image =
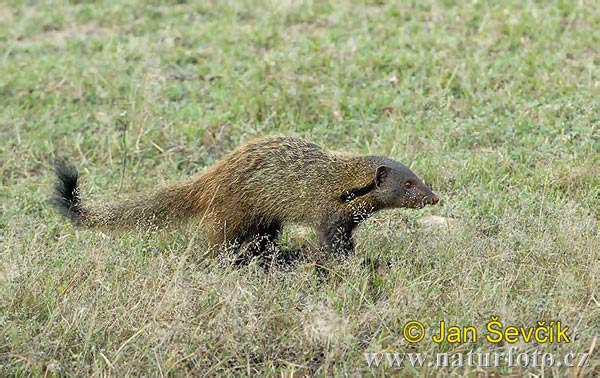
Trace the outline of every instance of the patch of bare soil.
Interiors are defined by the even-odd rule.
[[[110,29],[91,24],[87,24],[85,25],[78,25],[61,29],[54,29],[50,27],[46,31],[34,35],[30,37],[18,40],[18,43],[24,45],[35,43],[40,43],[53,45],[64,46],[69,39],[83,39],[93,37],[103,36],[112,34],[114,31]]]

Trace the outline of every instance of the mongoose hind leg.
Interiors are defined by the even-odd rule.
[[[246,233],[245,238],[248,242],[248,244],[243,252],[239,257],[237,261],[238,264],[245,264],[250,262],[255,257],[260,258],[261,262],[265,263],[274,258],[274,254],[277,253],[275,242],[281,231],[282,225],[278,222],[271,222],[271,223],[253,226]]]
[[[219,253],[224,252],[237,255],[244,240],[243,233],[237,228],[216,226],[209,230],[207,240],[211,248],[211,252],[210,256],[214,259]]]

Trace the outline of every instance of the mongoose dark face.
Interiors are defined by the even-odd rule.
[[[437,204],[439,200],[438,196],[433,193],[409,168],[397,162],[387,158],[384,163],[377,167],[375,174],[375,186],[374,195],[377,200],[386,207],[391,208],[421,208],[428,204],[433,205]]]

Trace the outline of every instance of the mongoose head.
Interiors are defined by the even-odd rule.
[[[378,202],[385,207],[392,208],[421,208],[428,204],[433,205],[437,204],[439,200],[438,196],[434,194],[428,186],[423,183],[421,179],[408,168],[400,163],[390,159],[386,159],[383,163],[376,168],[374,180],[375,186],[374,195]]]

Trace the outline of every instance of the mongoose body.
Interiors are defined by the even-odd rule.
[[[159,227],[176,221],[197,218],[207,231],[209,244],[237,248],[247,241],[254,253],[259,253],[275,240],[283,225],[288,223],[309,226],[316,230],[321,246],[329,251],[347,254],[353,250],[352,232],[359,223],[378,210],[403,207],[417,208],[438,202],[438,198],[409,168],[391,159],[378,156],[360,156],[329,151],[300,138],[280,136],[257,139],[239,147],[209,169],[190,180],[173,184],[150,193],[137,194],[121,200],[98,204],[82,204],[77,187],[78,173],[66,164],[57,164],[58,181],[55,190],[54,204],[78,225],[91,228],[118,229]]]

